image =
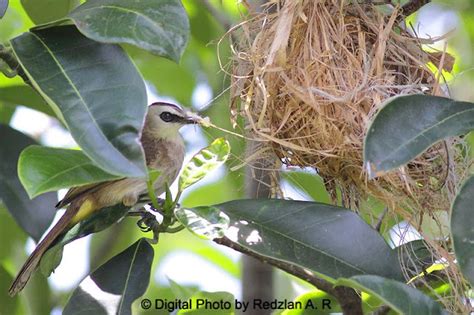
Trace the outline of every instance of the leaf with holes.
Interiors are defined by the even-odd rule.
[[[249,200],[236,200],[213,206],[187,209],[177,216],[182,224],[197,233],[205,230],[205,234],[217,237],[224,235],[233,242],[261,255],[303,267],[332,281],[340,277],[347,277],[363,274],[375,274],[398,280],[404,280],[396,252],[392,251],[381,235],[367,224],[356,213],[343,208],[315,202],[268,199],[251,199]],[[188,220],[184,220],[181,215],[187,216]]]
[[[224,163],[230,155],[230,145],[228,141],[223,138],[218,138],[212,142],[209,146],[199,151],[185,166],[179,178],[179,190],[182,191],[188,187],[199,181],[203,178],[210,172]]]
[[[11,41],[14,53],[33,84],[68,128],[76,142],[80,145],[84,152],[97,165],[110,174],[127,177],[147,177],[147,172],[143,150],[139,141],[140,134],[147,107],[146,89],[142,78],[129,58],[119,46],[95,42],[81,35],[73,25],[48,28],[22,34]]]

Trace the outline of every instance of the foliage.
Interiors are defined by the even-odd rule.
[[[148,172],[139,139],[147,103],[146,84],[152,90],[190,106],[197,83],[208,85],[214,97],[227,88],[228,83],[219,70],[214,46],[207,44],[219,38],[225,31],[206,8],[194,1],[162,0],[87,0],[10,1],[0,0],[0,69],[5,75],[0,75],[0,191],[0,234],[2,241],[0,253],[0,304],[8,314],[47,314],[55,307],[63,308],[65,314],[76,314],[86,307],[98,314],[108,312],[127,314],[147,311],[138,302],[140,297],[157,297],[234,302],[234,296],[228,292],[208,292],[173,282],[162,284],[151,277],[166,257],[177,248],[197,254],[233,277],[239,277],[238,265],[212,245],[212,241],[223,244],[288,271],[304,269],[308,278],[299,273],[292,273],[314,285],[313,278],[328,284],[328,291],[339,285],[355,288],[400,312],[415,314],[428,309],[436,313],[444,312],[438,303],[420,291],[407,285],[399,261],[410,268],[410,277],[420,274],[433,263],[422,241],[391,249],[380,232],[351,210],[331,205],[322,180],[317,175],[300,172],[288,172],[284,175],[289,182],[320,202],[281,200],[242,200],[242,172],[226,173],[225,177],[192,190],[196,183],[221,165],[229,172],[231,164],[239,163],[244,148],[242,139],[224,139],[220,131],[208,130],[205,138],[211,143],[192,157],[184,167],[174,197],[168,188],[163,204],[151,198],[158,213],[128,208],[122,205],[103,209],[78,224],[56,241],[43,258],[39,269],[48,276],[60,263],[64,246],[91,234],[91,271],[70,295],[50,288],[42,277],[35,275],[22,297],[9,298],[4,291],[24,258],[25,237],[22,230],[38,241],[53,219],[57,197],[52,191],[126,177],[148,178],[150,184],[161,175]],[[448,136],[464,133],[473,128],[472,104],[434,97],[413,96],[394,99],[375,118],[365,142],[365,163],[377,174],[405,164],[435,142]],[[77,150],[39,146],[36,141],[7,125],[20,104],[57,120],[57,124],[67,129],[81,149]],[[469,213],[473,194],[471,178],[465,184],[453,204],[451,218],[451,235],[457,259],[466,279],[473,283],[472,217]],[[203,111],[221,124],[228,124],[228,108],[221,99]],[[229,6],[225,1],[219,9],[229,20],[237,19],[241,7]],[[146,238],[126,215],[139,215],[141,230],[153,232],[154,239]],[[202,309],[179,310],[177,314],[202,313]],[[221,46],[221,57],[229,55],[226,47]],[[372,311],[377,308],[365,302],[364,308]],[[406,122],[406,128],[398,128],[400,120]],[[300,300],[319,298],[312,295]],[[180,232],[186,228],[194,233]]]

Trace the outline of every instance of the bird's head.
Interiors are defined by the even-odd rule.
[[[199,116],[185,110],[177,105],[163,102],[155,102],[148,107],[145,123],[144,132],[150,132],[162,138],[171,138],[177,136],[179,128],[187,124],[195,124],[199,123]]]

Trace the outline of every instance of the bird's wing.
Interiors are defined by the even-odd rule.
[[[76,187],[70,188],[64,197],[64,198],[57,203],[55,207],[58,209],[62,208],[67,205],[71,203],[74,200],[84,195],[84,194],[93,192],[105,187],[106,187],[114,183],[119,180],[115,180],[113,181],[106,181],[106,182],[90,184]]]

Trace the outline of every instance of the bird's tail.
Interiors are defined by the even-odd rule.
[[[78,211],[80,207],[80,203],[72,202],[64,214],[60,219],[48,233],[40,242],[32,253],[28,258],[17,275],[9,289],[9,295],[14,296],[25,287],[32,274],[36,269],[40,262],[43,255],[50,247],[60,234],[62,234],[70,225],[71,220]]]

